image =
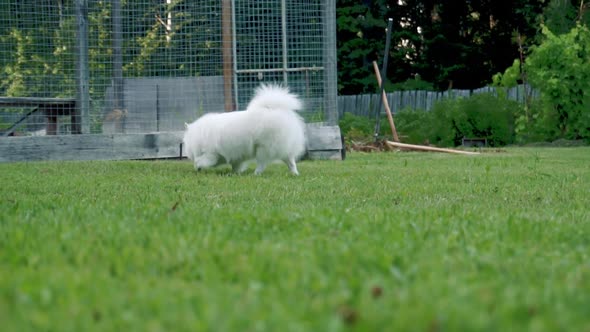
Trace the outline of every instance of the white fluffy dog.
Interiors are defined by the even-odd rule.
[[[230,164],[234,172],[241,173],[246,169],[250,161],[255,160],[257,165],[254,174],[261,174],[267,165],[274,161],[283,161],[294,175],[298,175],[296,161],[306,152],[305,123],[296,112],[302,108],[302,103],[296,95],[290,93],[288,89],[277,85],[261,85],[256,91],[246,110],[226,113],[207,113],[191,124],[185,124],[186,129],[183,142],[188,158],[194,162],[195,170],[199,170],[224,164]]]

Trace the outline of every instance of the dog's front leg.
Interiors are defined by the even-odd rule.
[[[232,171],[239,174],[243,173],[246,169],[248,165],[248,163],[246,162],[234,162],[230,165],[232,165]]]
[[[199,171],[202,169],[208,168],[216,166],[219,162],[219,156],[216,154],[211,153],[207,153],[195,158],[195,163],[194,165],[196,170]]]
[[[259,175],[264,171],[266,167],[266,163],[265,162],[257,161],[257,166],[254,173],[255,175]]]

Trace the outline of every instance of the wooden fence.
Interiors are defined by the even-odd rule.
[[[428,111],[432,109],[433,105],[440,100],[451,98],[463,98],[468,97],[474,94],[488,93],[497,94],[496,88],[492,87],[483,87],[483,88],[472,90],[451,90],[443,92],[429,91],[398,91],[386,94],[393,113],[395,113],[403,109],[411,109],[415,110],[419,109]],[[340,118],[345,113],[350,113],[361,116],[368,116],[375,114],[375,110],[379,105],[379,99],[378,94],[364,94],[360,95],[344,95],[338,97],[338,113]],[[534,98],[538,97],[538,91],[532,90],[530,86],[520,85],[507,90],[507,98],[524,103],[526,96],[529,95]]]

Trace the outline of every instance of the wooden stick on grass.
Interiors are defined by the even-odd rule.
[[[385,108],[388,119],[391,129],[394,141],[396,142],[400,142],[395,126],[392,115],[385,91],[383,91],[382,96],[382,100],[384,104],[384,108]],[[377,61],[373,61],[373,65],[379,87],[381,87],[382,83],[382,80],[378,66],[376,62]]]
[[[441,148],[427,146],[408,144],[396,142],[386,141],[386,144],[390,146],[415,150],[425,151],[450,153],[468,155],[479,155],[479,152],[473,152],[460,150]]]

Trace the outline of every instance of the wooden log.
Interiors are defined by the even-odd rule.
[[[396,130],[391,111],[385,91],[383,91],[381,98],[382,98],[386,112],[387,116],[391,129],[394,141],[399,142],[400,141]],[[373,65],[379,87],[381,87],[382,83],[382,79],[376,61],[373,61]]]
[[[479,152],[473,152],[453,149],[441,148],[427,146],[408,144],[396,142],[386,141],[389,146],[403,148],[407,149],[423,151],[440,152],[457,154],[470,155],[479,155]]]

